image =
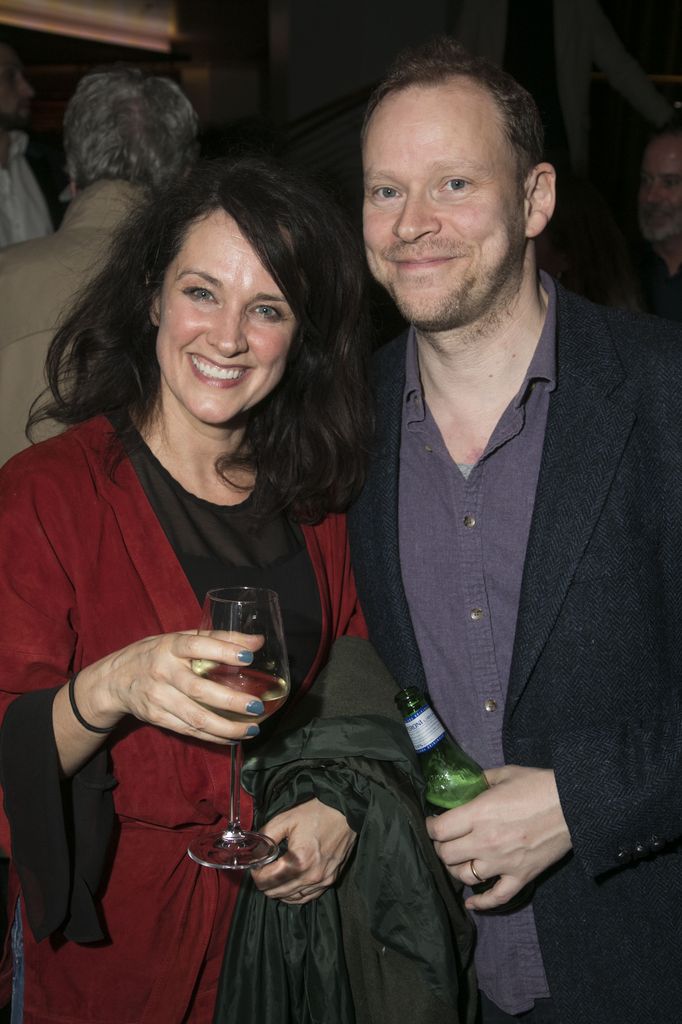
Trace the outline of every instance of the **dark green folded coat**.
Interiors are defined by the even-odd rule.
[[[358,834],[355,850],[338,883],[313,902],[297,908],[263,896],[247,878],[239,897],[222,972],[215,1016],[216,1024],[238,1021],[262,1024],[388,1024],[398,1020],[430,1024],[437,1018],[452,1024],[470,1024],[475,1016],[475,984],[472,971],[473,928],[453,883],[435,855],[424,826],[423,785],[411,743],[393,705],[395,685],[366,641],[343,637],[310,696],[297,707],[285,733],[273,737],[244,767],[243,783],[256,799],[259,826],[276,814],[313,796],[341,811]]]

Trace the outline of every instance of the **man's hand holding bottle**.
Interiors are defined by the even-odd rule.
[[[506,903],[549,866],[562,858],[571,848],[571,840],[561,807],[553,771],[512,765],[485,770],[489,788],[465,804],[427,819],[427,827],[438,855],[452,875],[470,887],[494,876],[500,877],[492,889],[472,895],[465,903],[469,909],[481,911],[494,909]]]
[[[484,770],[459,745],[447,731],[418,687],[409,687],[398,691],[395,699],[418,757],[424,779],[426,804],[435,814],[427,818],[427,828],[438,855],[452,875],[475,891],[465,903],[469,909],[494,913],[510,912],[527,903],[532,898],[534,878],[571,849],[571,840],[561,807],[553,771],[512,765]]]

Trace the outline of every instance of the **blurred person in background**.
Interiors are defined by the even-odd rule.
[[[561,173],[558,177],[556,203],[553,215],[547,226],[537,238],[535,244],[538,267],[552,275],[571,291],[599,304],[634,310],[642,310],[640,288],[627,243],[602,195],[590,181]]]
[[[640,268],[642,285],[647,306],[651,312],[671,320],[682,321],[682,120],[676,119],[654,134],[644,150],[638,199],[638,217],[640,230],[644,243]]]
[[[49,234],[61,220],[63,209],[59,194],[66,181],[60,168],[58,154],[29,139],[27,132],[30,119],[31,101],[35,93],[26,76],[21,60],[15,51],[0,36],[0,247]]]
[[[532,94],[540,109],[545,127],[545,153],[558,167],[569,166],[576,175],[587,176],[589,166],[590,90],[593,65],[603,71],[609,83],[651,125],[661,125],[672,116],[672,107],[653,85],[637,61],[629,54],[597,0],[526,0],[515,3],[504,0],[456,0],[457,15],[455,35],[468,51],[488,58],[504,68]]]
[[[45,386],[43,367],[45,356],[60,318],[68,309],[75,294],[95,275],[100,257],[107,254],[112,235],[127,214],[149,194],[184,174],[196,158],[198,118],[191,104],[177,84],[167,77],[146,76],[136,68],[116,67],[94,71],[82,79],[67,106],[64,121],[64,143],[68,173],[74,198],[57,233],[12,246],[0,252],[0,308],[4,309],[0,334],[0,465],[28,443],[25,431],[30,406]],[[54,424],[44,427],[42,437],[55,429]]]

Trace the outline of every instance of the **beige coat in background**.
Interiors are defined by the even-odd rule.
[[[124,181],[101,180],[88,187],[72,201],[57,232],[44,238],[31,240],[0,250],[0,465],[18,451],[28,446],[25,429],[31,404],[45,388],[44,365],[46,353],[60,319],[69,309],[76,295],[93,277],[103,256],[107,255],[113,233],[143,194],[141,189]],[[58,432],[58,424],[41,424],[37,434],[37,440]]]

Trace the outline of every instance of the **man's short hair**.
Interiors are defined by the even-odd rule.
[[[371,95],[366,109],[362,132],[364,142],[372,114],[387,95],[415,87],[427,87],[445,84],[454,78],[463,77],[472,81],[488,92],[500,112],[503,128],[510,144],[516,155],[520,179],[524,180],[531,169],[543,159],[544,133],[541,117],[534,99],[513,77],[486,58],[472,55],[455,40],[447,36],[440,36],[428,42],[407,48],[397,55],[384,78]]]
[[[151,188],[163,186],[185,171],[196,158],[198,118],[190,102],[177,84],[168,77],[147,76],[137,68],[116,67],[96,70],[82,77],[67,107],[64,120],[64,143],[67,171],[79,190],[101,179],[120,179]]]

